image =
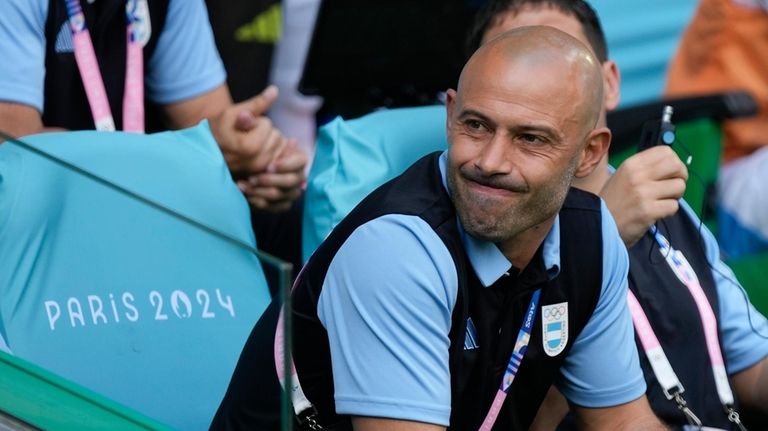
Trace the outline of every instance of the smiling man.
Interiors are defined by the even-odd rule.
[[[626,299],[627,254],[607,209],[595,195],[568,188],[574,178],[589,175],[607,150],[611,133],[598,125],[603,88],[600,64],[578,40],[550,27],[530,27],[503,34],[479,49],[464,67],[457,90],[448,92],[447,151],[426,156],[401,175],[372,193],[338,225],[307,263],[293,291],[294,343],[293,359],[299,384],[291,391],[299,423],[339,430],[410,430],[529,429],[550,385],[555,384],[576,405],[588,407],[575,411],[596,429],[662,429],[647,405]],[[257,324],[243,352],[228,391],[212,425],[212,429],[278,429],[281,392],[275,365],[279,308],[275,302]]]

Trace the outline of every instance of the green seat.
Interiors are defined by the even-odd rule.
[[[66,431],[109,430],[165,430],[170,428],[158,422],[23,360],[0,351],[0,429],[46,429]]]

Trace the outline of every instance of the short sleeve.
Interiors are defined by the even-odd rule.
[[[338,413],[359,416],[371,416],[449,425],[451,399],[449,355],[451,317],[457,294],[457,274],[450,253],[427,223],[415,216],[387,215],[362,225],[347,240],[335,256],[329,268],[318,303],[318,314],[328,333],[333,365],[336,407]]]
[[[0,52],[2,56],[0,63],[0,101],[19,103],[31,106],[42,113],[44,98],[45,55],[46,42],[44,31],[48,0],[4,0],[0,9]]]
[[[160,34],[156,48],[149,62],[146,84],[149,98],[157,103],[166,104],[178,102],[199,96],[218,87],[225,82],[226,74],[215,44],[205,5],[203,0],[170,0],[165,24]]]
[[[594,313],[575,342],[561,369],[561,375],[556,383],[558,388],[569,401],[580,406],[592,408],[609,407],[629,402],[642,396],[647,391],[639,361],[631,318],[627,304],[627,278],[629,263],[626,249],[620,238],[614,220],[602,201],[603,275],[602,290]]]

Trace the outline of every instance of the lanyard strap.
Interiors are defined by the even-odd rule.
[[[672,248],[668,240],[654,227],[651,232],[665,260],[675,275],[686,287],[694,299],[703,328],[709,358],[719,399],[728,415],[729,420],[744,429],[737,412],[733,409],[734,399],[729,383],[719,342],[717,319],[695,272],[681,251]],[[684,390],[667,359],[660,344],[651,327],[647,317],[633,293],[629,290],[628,299],[631,314],[639,338],[653,370],[668,399],[674,398],[680,408],[692,422],[699,421],[686,406],[681,396]]]
[[[524,357],[528,345],[530,340],[530,336],[538,304],[541,289],[537,289],[534,293],[529,305],[519,332],[503,378],[489,410],[484,420],[479,429],[481,431],[490,431],[498,418],[499,413]]]
[[[293,359],[292,354],[289,359],[289,363],[291,376],[290,380],[291,384],[290,392],[294,413],[297,419],[300,424],[306,423],[312,430],[323,430],[322,426],[317,421],[317,410],[304,393],[300,383]],[[274,341],[274,355],[276,372],[281,386],[285,391],[285,371],[286,373],[284,350],[285,335],[284,330],[284,317],[285,307],[281,306],[276,329]],[[291,292],[295,289],[298,283],[301,279],[306,265],[300,271],[292,287]]]
[[[530,302],[504,375],[498,391],[484,421],[479,429],[483,431],[489,431],[496,422],[499,412],[521,364],[528,346],[540,295],[540,288],[534,292]],[[317,412],[314,406],[307,398],[300,384],[294,361],[291,356],[290,362],[291,384],[290,391],[294,412],[300,423],[306,422],[312,429],[323,429],[317,422]],[[276,371],[281,385],[285,391],[285,378],[283,315],[285,310],[281,307],[278,319],[274,343],[274,354]],[[293,288],[301,277],[304,267],[297,278]]]
[[[687,403],[682,395],[685,390],[675,373],[651,327],[650,323],[639,302],[631,290],[628,290],[628,304],[636,332],[653,371],[668,400],[674,400],[678,407],[686,417],[689,423],[696,427],[701,427],[702,423],[698,417],[687,407]]]
[[[147,0],[127,0],[126,5],[126,36],[127,44],[125,85],[123,103],[123,129],[129,132],[144,133],[144,98],[143,47],[148,40],[151,32],[148,10]],[[65,0],[73,41],[75,58],[97,131],[115,131],[115,123],[107,97],[103,79],[101,74],[90,34],[85,21],[85,17],[79,0]]]

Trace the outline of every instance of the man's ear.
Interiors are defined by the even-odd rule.
[[[457,93],[454,89],[448,89],[446,93],[446,135],[449,137],[448,142],[450,142],[451,129],[451,125],[453,114],[454,109],[455,109]]]
[[[575,178],[582,178],[590,175],[602,159],[607,156],[608,149],[610,145],[611,137],[611,131],[606,127],[600,127],[593,130],[587,138],[587,142],[585,146],[582,150],[581,158],[575,172]]]
[[[621,79],[619,70],[615,62],[611,60],[607,60],[602,64],[604,83],[604,108],[609,112],[614,110],[618,106],[620,98],[620,87]]]

